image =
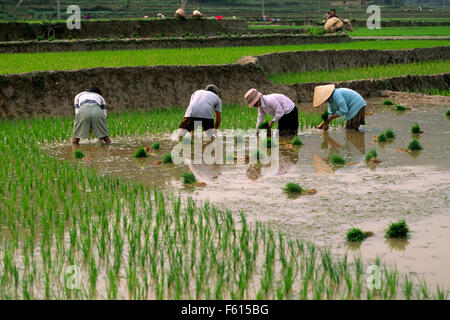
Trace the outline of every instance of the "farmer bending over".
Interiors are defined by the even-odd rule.
[[[95,137],[106,143],[111,143],[108,133],[108,129],[106,121],[106,105],[105,101],[101,95],[100,89],[96,87],[92,87],[87,91],[79,93],[75,98],[74,102],[75,112],[75,117],[72,142],[74,144],[79,144],[80,139],[85,139],[89,138],[91,130],[93,131]]]
[[[346,123],[346,129],[350,129],[359,130],[360,125],[365,125],[365,111],[366,103],[360,94],[353,90],[346,88],[340,88],[336,89],[334,84],[326,85],[316,86],[314,92],[314,97],[313,106],[317,107],[328,101],[328,120],[321,123],[318,128],[327,130],[329,122],[338,117],[341,116],[345,117]]]
[[[219,90],[214,84],[210,84],[203,90],[199,90],[194,92],[191,97],[190,102],[183,119],[179,126],[180,129],[184,129],[190,132],[196,129],[197,125],[195,122],[200,122],[203,130],[207,131],[210,129],[218,129],[221,123],[222,102],[218,95],[219,95]],[[216,120],[214,124],[214,113]]]
[[[259,125],[264,121],[266,113],[274,117],[269,123],[269,127],[271,128],[274,122],[278,122],[279,135],[297,135],[299,123],[298,118],[298,110],[294,102],[284,95],[275,93],[267,95],[263,95],[252,87],[245,95],[245,99],[250,108],[254,107],[258,107],[258,115],[256,127],[257,135],[259,131]]]

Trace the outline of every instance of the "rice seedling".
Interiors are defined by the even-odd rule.
[[[365,157],[366,161],[370,161],[372,159],[376,159],[377,157],[378,156],[375,148],[371,148],[373,149],[370,149],[368,153],[367,153]]]
[[[172,157],[171,153],[165,153],[162,158],[162,160],[164,164],[173,163],[172,158]]]
[[[394,102],[390,101],[392,100],[387,99],[385,100],[384,100],[382,104],[383,106],[387,106],[394,105]]]
[[[321,119],[326,122],[328,119],[329,115],[327,110],[325,110],[321,115]]]
[[[298,136],[296,136],[291,140],[291,144],[295,146],[303,146],[303,142],[301,140]]]
[[[413,151],[423,150],[423,148],[417,139],[414,138],[409,144],[407,149]]]
[[[287,192],[294,193],[301,193],[305,191],[302,187],[297,184],[290,182],[289,183],[288,182],[284,188],[282,188],[282,189]]]
[[[345,159],[344,158],[337,154],[333,154],[330,158],[330,159],[331,164],[338,165],[342,165],[346,163]]]
[[[77,159],[83,159],[85,156],[86,155],[82,152],[84,151],[79,150],[75,150],[74,153],[74,157]]]
[[[133,155],[134,158],[143,158],[147,157],[147,153],[143,147],[139,147],[135,152]]]
[[[266,129],[266,130],[270,129],[269,124],[269,120],[268,122],[267,120],[259,124],[258,129]]]
[[[411,128],[411,133],[414,134],[418,134],[423,133],[423,132],[418,123],[415,123]]]
[[[450,110],[447,110],[446,113],[446,117],[450,117]]]
[[[405,111],[410,109],[406,107],[401,105],[395,105],[395,111]]]
[[[385,233],[386,238],[406,238],[408,237],[410,232],[409,228],[406,223],[404,219],[400,221],[391,223]]]
[[[387,128],[389,129],[386,129],[384,133],[387,139],[390,140],[395,138],[396,136],[394,132],[391,128]]]
[[[184,184],[192,184],[196,183],[196,179],[195,175],[191,172],[185,172],[181,175]]]
[[[155,150],[159,150],[160,148],[160,142],[156,142],[151,145],[151,149]]]
[[[346,237],[347,241],[352,242],[359,242],[363,241],[365,237],[363,232],[359,229],[357,228],[353,228],[347,231]]]
[[[377,138],[377,142],[382,143],[387,142],[387,138],[385,133],[383,132],[384,133],[380,133]]]

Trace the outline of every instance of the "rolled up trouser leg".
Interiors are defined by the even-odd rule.
[[[354,117],[349,120],[346,121],[345,129],[351,129],[358,130],[360,126],[361,125],[365,125],[365,112],[366,108],[364,105]]]

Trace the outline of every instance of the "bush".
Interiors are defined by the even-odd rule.
[[[288,182],[284,188],[282,188],[282,189],[287,192],[294,193],[302,193],[304,191],[302,187],[301,187],[297,184],[289,182],[289,184]]]
[[[384,133],[380,133],[378,136],[377,141],[380,143],[386,142],[387,140],[386,134],[383,132]]]
[[[365,159],[367,160],[365,161],[370,161],[372,159],[376,159],[377,157],[377,153],[375,148],[372,148],[366,155]]]
[[[340,165],[345,164],[345,159],[339,155],[337,154],[333,154],[330,159],[330,161],[333,165],[334,164]]]
[[[415,123],[411,128],[411,133],[416,134],[423,133],[423,132],[420,127],[418,123]]]
[[[408,237],[410,232],[409,228],[406,223],[404,219],[400,221],[391,223],[387,230],[386,231],[386,235],[385,233],[386,238],[406,238]]]
[[[391,100],[387,99],[383,101],[382,105],[385,106],[390,105],[394,105],[394,104]]]
[[[74,157],[77,159],[82,159],[86,156],[85,155],[81,150],[75,150],[74,153]]]
[[[156,142],[151,145],[151,149],[158,150],[160,149],[160,142]]]
[[[423,148],[420,144],[418,140],[417,139],[413,139],[409,144],[408,146],[408,150],[413,150],[411,151],[418,150],[422,150]]]
[[[303,142],[301,140],[298,136],[296,136],[292,139],[291,143],[292,145],[297,146],[303,146]]]
[[[196,183],[196,179],[195,175],[191,172],[185,172],[181,175],[184,184],[192,184]]]
[[[172,157],[171,153],[167,153],[163,155],[162,159],[163,163],[167,164],[169,163],[173,163]]]
[[[391,128],[387,128],[389,129],[385,129],[387,130],[384,132],[387,139],[392,139],[396,137],[394,136],[396,136],[394,132]]]
[[[141,148],[138,148],[135,152],[133,156],[135,158],[143,158],[147,157],[147,153],[143,147],[139,147]]]
[[[346,237],[347,241],[352,242],[360,242],[364,240],[365,236],[362,230],[361,230],[357,228],[352,228],[347,232]]]

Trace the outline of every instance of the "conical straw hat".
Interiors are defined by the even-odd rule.
[[[316,107],[320,106],[323,103],[328,100],[334,91],[335,89],[335,84],[332,84],[328,85],[316,86],[314,90],[314,95],[313,106]]]

